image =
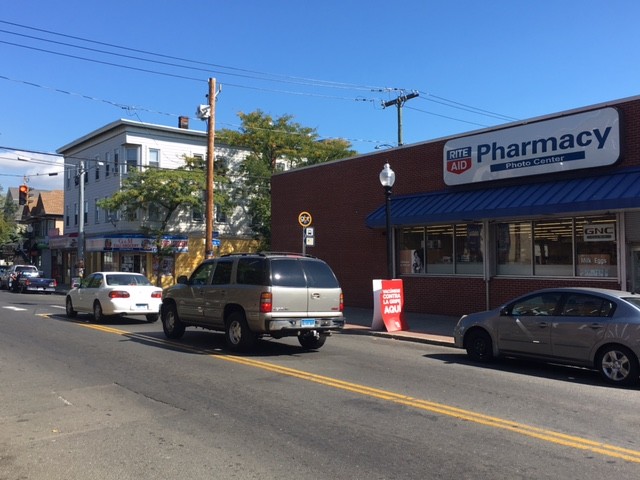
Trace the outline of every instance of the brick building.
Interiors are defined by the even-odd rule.
[[[323,258],[333,267],[342,285],[347,306],[372,306],[372,279],[387,278],[387,251],[385,193],[378,175],[387,162],[397,175],[391,198],[393,269],[396,278],[403,278],[406,311],[457,315],[495,307],[511,297],[534,289],[559,286],[589,286],[640,291],[640,97],[633,97],[448,137],[276,174],[272,179],[272,240],[274,250],[302,251],[303,231],[297,220],[302,210],[311,213],[315,245],[306,247],[306,252]]]

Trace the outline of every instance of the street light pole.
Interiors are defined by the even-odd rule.
[[[386,224],[387,248],[387,274],[389,279],[393,279],[395,276],[393,266],[393,247],[391,223],[391,204],[390,199],[392,191],[392,188],[395,182],[395,173],[390,167],[389,163],[386,163],[379,176],[380,182],[385,190],[385,202]]]

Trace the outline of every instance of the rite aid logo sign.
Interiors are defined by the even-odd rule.
[[[455,139],[446,143],[444,149],[444,180],[447,185],[456,185],[587,168],[616,164],[620,156],[619,112],[612,107],[599,110],[573,115],[483,134]]]

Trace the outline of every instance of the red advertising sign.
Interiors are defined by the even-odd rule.
[[[393,280],[382,280],[382,287],[380,297],[381,315],[387,331],[391,332],[395,331],[410,330],[404,319],[403,312],[404,297],[403,290],[403,282],[398,278]]]

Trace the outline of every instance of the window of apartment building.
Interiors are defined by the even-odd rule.
[[[148,220],[153,222],[157,222],[161,221],[161,207],[154,203],[149,204],[149,205],[147,210]]]
[[[66,186],[68,190],[71,186],[72,169],[70,165],[68,165],[64,168],[66,168]]]
[[[98,204],[99,200],[100,199],[96,198],[94,200],[94,222],[95,224],[99,224],[100,222],[100,210],[101,210]]]
[[[105,168],[105,177],[109,177],[110,176],[111,168],[111,152],[105,152],[104,160]]]
[[[84,204],[84,224],[86,224],[88,223],[89,205],[89,201],[85,201]]]
[[[149,149],[148,164],[149,168],[159,168],[160,164],[160,150],[158,149]]]
[[[119,154],[119,149],[114,149],[113,156],[114,154],[114,167],[113,171],[114,175],[119,175],[120,173]]]
[[[218,223],[227,223],[228,221],[226,213],[220,208],[217,207],[219,206],[214,206],[215,216],[215,222]]]
[[[68,205],[66,205],[65,208],[65,226],[70,226],[70,209]]]
[[[74,225],[78,226],[78,219],[79,213],[78,204],[76,203],[74,203]]]
[[[140,146],[125,146],[125,155],[126,169],[125,173],[129,174],[128,173],[135,170],[139,167],[140,163]]]

